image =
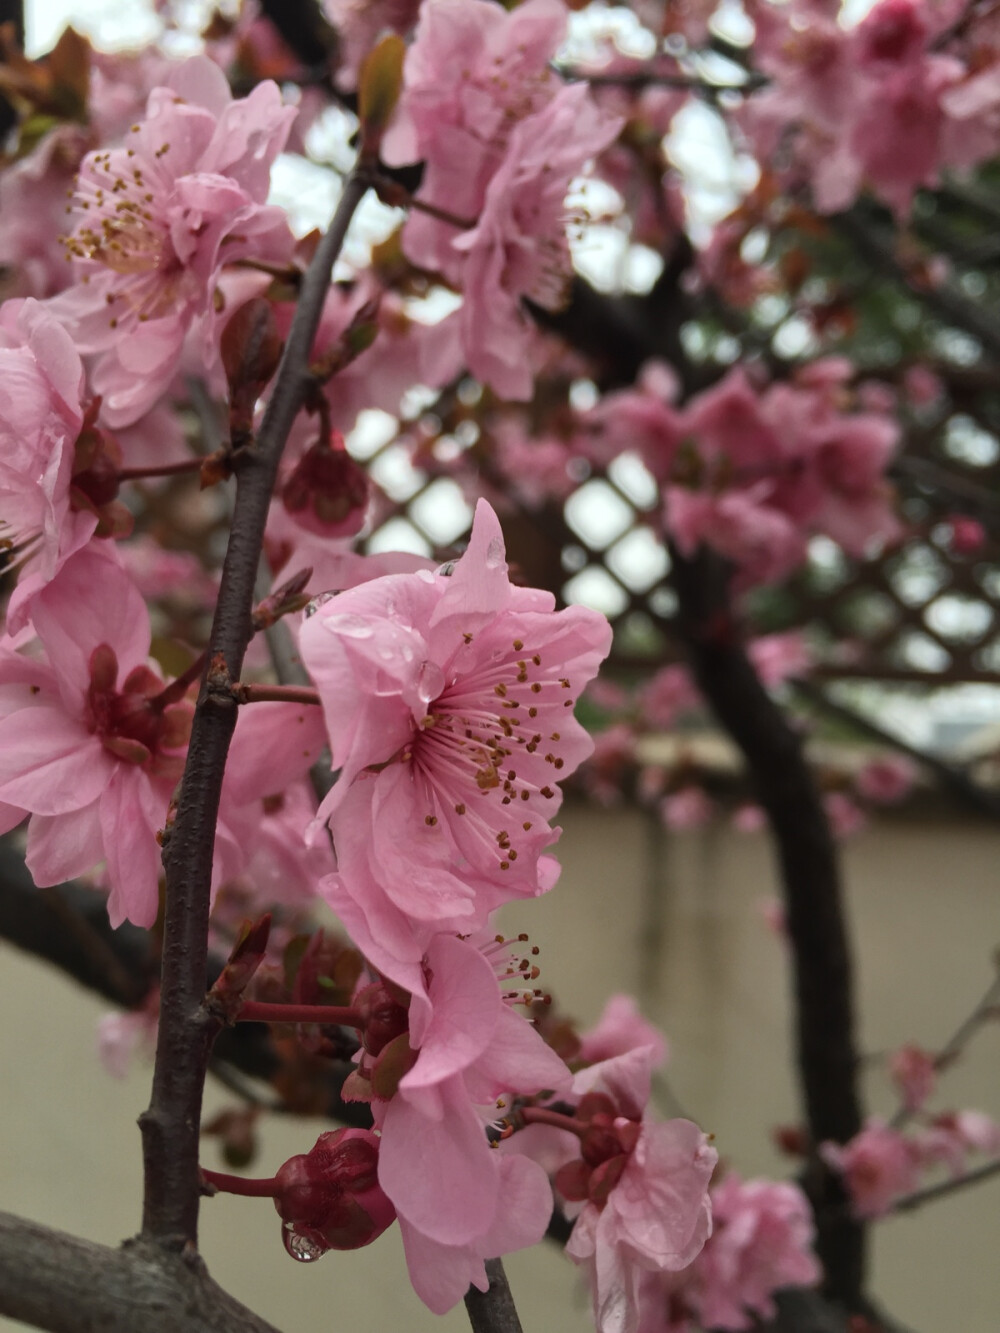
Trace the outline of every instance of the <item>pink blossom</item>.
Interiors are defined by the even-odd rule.
[[[765,828],[767,823],[766,814],[761,806],[751,803],[744,803],[737,808],[731,819],[731,827],[738,832],[746,834],[760,832]]]
[[[156,834],[165,822],[168,802],[180,775],[190,719],[190,706],[160,697],[164,685],[146,664],[150,642],[149,620],[142,598],[104,544],[78,552],[32,602],[32,619],[39,650],[31,656],[7,648],[0,662],[0,800],[30,813],[26,862],[37,885],[52,885],[90,870],[104,859],[111,888],[108,909],[113,926],[127,918],[141,926],[152,926],[157,910],[160,857]]]
[[[907,1110],[911,1112],[920,1111],[933,1092],[936,1082],[936,1067],[932,1055],[912,1044],[902,1047],[893,1053],[889,1060],[889,1072]]]
[[[824,809],[834,837],[840,839],[852,837],[867,827],[867,819],[863,811],[849,796],[842,792],[835,791],[827,794],[824,798]]]
[[[154,1001],[153,1005],[146,1004],[142,1009],[120,1012],[116,1011],[103,1015],[97,1025],[97,1048],[100,1061],[105,1070],[115,1078],[122,1079],[127,1075],[136,1054],[140,1052],[150,1059],[155,1051],[158,1011],[158,1003]]]
[[[703,827],[710,821],[714,808],[713,804],[702,788],[694,786],[687,786],[681,790],[665,797],[660,805],[660,816],[666,827],[674,831],[692,830]]]
[[[619,134],[620,121],[606,117],[592,100],[585,84],[577,84],[562,89],[547,106],[515,126],[504,157],[488,185],[477,225],[454,239],[453,247],[467,256],[462,273],[464,299],[461,314],[463,343],[470,370],[505,398],[526,399],[532,396],[534,380],[526,350],[533,328],[520,306],[521,298],[528,298],[549,311],[564,304],[572,269],[564,221],[564,202],[571,180],[582,172],[584,165]]]
[[[678,714],[697,708],[702,700],[687,668],[681,665],[670,665],[660,669],[644,683],[637,695],[643,721],[652,727],[663,728],[672,728]]]
[[[791,631],[757,638],[749,646],[748,655],[762,683],[769,688],[775,688],[792,677],[806,675],[813,664],[813,657],[801,632]]]
[[[949,519],[951,531],[949,547],[955,554],[968,556],[978,554],[987,542],[987,534],[981,522],[966,516],[954,516]]]
[[[412,28],[420,8],[420,0],[323,0],[323,9],[336,30],[338,41],[338,59],[336,78],[338,86],[349,91],[356,88],[360,64],[385,32],[406,33]],[[263,26],[274,29],[267,21]]]
[[[593,748],[589,737],[573,716],[572,707],[610,646],[610,629],[603,617],[580,606],[554,613],[552,594],[510,585],[499,524],[490,506],[480,501],[466,553],[446,572],[420,571],[373,580],[320,605],[299,633],[302,656],[319,691],[339,780],[319,810],[333,832],[340,872],[323,889],[335,903],[345,896],[357,901],[368,927],[355,941],[367,955],[386,948],[400,959],[419,959],[432,935],[443,928],[466,932],[482,925],[495,906],[514,897],[536,895],[554,882],[556,866],[543,852],[558,834],[547,823],[560,804],[559,780],[572,772]]]
[[[887,755],[868,761],[858,774],[856,780],[856,787],[859,794],[876,804],[896,804],[910,792],[916,779],[916,768],[912,761],[901,755]]]
[[[917,1155],[914,1147],[899,1131],[892,1129],[877,1117],[871,1117],[860,1132],[844,1146],[824,1142],[820,1147],[820,1153],[827,1164],[842,1174],[856,1215],[861,1218],[878,1217],[889,1212],[895,1199],[911,1191],[917,1183]]]
[[[628,765],[635,759],[635,736],[632,728],[626,723],[616,723],[594,734],[594,752],[581,770],[581,777],[589,795],[603,804],[612,805],[621,799],[623,779]]]
[[[426,172],[417,198],[469,221],[478,217],[485,201],[487,185],[501,163],[513,126],[551,101],[560,83],[548,65],[563,37],[568,16],[558,0],[530,0],[509,12],[484,0],[424,0],[414,43],[409,48],[404,68],[404,88],[393,123],[382,141],[383,158],[393,166],[423,160]],[[455,232],[419,211],[408,220],[403,245],[412,262],[456,278],[461,262],[451,245]]]
[[[209,59],[198,56],[171,70],[164,85],[150,93],[146,116],[127,137],[127,147],[89,154],[81,166],[73,206],[75,225],[66,243],[80,278],[74,287],[52,299],[51,308],[69,329],[80,351],[96,355],[92,383],[104,401],[104,418],[111,427],[128,424],[145,413],[168,386],[178,366],[186,333],[196,331],[203,363],[210,367],[216,358],[215,286],[222,266],[250,254],[282,259],[290,250],[291,238],[281,209],[265,205],[271,166],[286,139],[295,108],[283,108],[276,84],[260,83],[245,100],[232,102],[224,75]]]
[[[756,1326],[754,1315],[766,1320],[775,1316],[774,1292],[784,1287],[816,1285],[821,1276],[821,1268],[811,1248],[815,1236],[808,1199],[796,1185],[762,1180],[743,1181],[736,1173],[730,1173],[711,1190],[713,1233],[689,1270],[675,1279],[682,1301],[694,1311],[702,1327],[723,1330],[745,1330]]]
[[[75,510],[70,495],[75,445],[83,423],[81,396],[83,373],[82,363],[67,334],[38,301],[7,302],[0,311],[0,538],[25,568],[8,610],[8,629],[14,633],[26,624],[32,596],[52,580],[67,559],[89,540],[98,522],[95,513]]]
[[[944,397],[945,387],[940,377],[926,365],[918,363],[908,367],[903,376],[903,387],[907,400],[913,407],[923,408],[940,401]]]
[[[638,1047],[650,1047],[649,1059],[652,1067],[657,1068],[665,1064],[669,1056],[668,1042],[659,1029],[643,1018],[634,999],[629,995],[617,994],[609,998],[596,1025],[580,1034],[580,1058],[589,1063],[597,1063],[625,1053]]]
[[[770,483],[762,483],[742,491],[733,491],[716,496],[673,486],[666,491],[666,513],[668,530],[683,553],[689,556],[704,542],[741,567],[743,584],[772,582],[786,575],[802,561],[806,550],[806,542],[801,525],[769,505]]]
[[[574,1091],[581,1099],[578,1115],[592,1123],[594,1136],[587,1157],[560,1170],[556,1188],[581,1205],[566,1253],[586,1268],[599,1333],[637,1333],[645,1272],[671,1273],[687,1267],[700,1252],[713,1228],[708,1186],[718,1155],[695,1124],[681,1119],[658,1123],[642,1118],[649,1094],[651,1048],[638,1048],[580,1072],[574,1079]]]
[[[921,1163],[927,1165],[943,1162],[955,1176],[965,1171],[968,1152],[979,1152],[993,1156],[1000,1154],[1000,1125],[984,1112],[968,1109],[955,1112],[948,1112],[935,1117],[927,1127],[918,1130],[914,1136],[913,1145]]]
[[[358,1073],[351,1078],[354,1095],[369,1098],[380,1133],[379,1182],[398,1213],[412,1281],[420,1297],[437,1313],[443,1313],[460,1299],[471,1281],[485,1288],[484,1258],[536,1243],[544,1233],[552,1208],[551,1192],[542,1168],[522,1157],[512,1158],[491,1149],[484,1129],[509,1095],[568,1091],[570,1072],[516,1008],[536,998],[532,983],[539,971],[501,936],[465,939],[445,934],[433,937],[420,964],[400,967],[390,958],[394,980],[411,990],[407,1010],[380,984],[359,992],[354,1004],[376,1016],[376,1025],[365,1027]],[[354,917],[345,920],[353,934]]]

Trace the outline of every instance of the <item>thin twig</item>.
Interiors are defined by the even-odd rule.
[[[893,1203],[889,1213],[893,1214],[910,1211],[928,1202],[948,1195],[964,1188],[984,1181],[1000,1174],[1000,1156],[975,1169],[953,1178],[902,1196]]]
[[[333,220],[304,279],[300,299],[256,443],[233,460],[237,484],[232,525],[209,644],[209,666],[196,710],[176,819],[165,841],[166,895],[160,1017],[151,1104],[141,1118],[144,1158],[143,1235],[168,1245],[196,1245],[199,1201],[198,1166],[199,1125],[205,1073],[219,1020],[204,1007],[208,922],[215,830],[224,769],[238,709],[230,685],[238,679],[251,633],[253,595],[268,509],[282,450],[310,383],[308,359],[336,260],[353,216],[368,187],[364,175],[354,172],[347,181]]]

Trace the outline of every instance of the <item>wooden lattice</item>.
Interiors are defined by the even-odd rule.
[[[749,614],[762,632],[807,625],[832,648],[823,670],[827,676],[915,682],[1000,682],[1000,570],[995,533],[1000,533],[1000,444],[992,431],[959,413],[927,439],[910,440],[894,471],[903,514],[911,534],[901,545],[868,562],[850,560],[826,538],[813,540],[808,568],[787,584],[750,598]],[[625,451],[605,472],[582,475],[565,503],[503,511],[509,557],[527,583],[551,588],[563,601],[586,601],[608,614],[615,627],[615,650],[621,662],[660,661],[671,655],[671,622],[676,609],[668,554],[651,518],[657,502],[655,485],[636,455]],[[465,540],[472,510],[457,483],[432,461],[467,453],[472,487],[493,498],[499,492],[486,455],[477,461],[474,432],[449,429],[449,420],[436,417],[368,449],[370,469],[386,495],[369,550],[410,548],[445,557]],[[973,554],[956,553],[949,517],[960,511],[977,517],[988,531],[985,545]]]

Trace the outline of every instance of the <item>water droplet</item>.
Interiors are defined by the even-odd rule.
[[[445,685],[445,676],[438,665],[429,661],[424,661],[418,671],[416,687],[419,699],[424,703],[429,703],[440,695]]]
[[[333,592],[326,592],[316,596],[308,603],[304,609],[304,617],[309,618],[316,614],[322,605],[334,598],[337,594]]]
[[[503,541],[498,537],[493,537],[488,544],[485,560],[486,567],[490,569],[494,569],[498,568],[505,563],[505,553]]]
[[[329,1248],[317,1233],[308,1233],[295,1230],[293,1223],[286,1223],[282,1232],[283,1242],[287,1252],[293,1258],[300,1262],[309,1263],[319,1259]]]
[[[434,573],[426,568],[423,568],[416,571],[416,577],[421,581],[427,584],[434,584]],[[443,570],[438,570],[439,574]]]
[[[388,662],[393,660],[394,654],[392,650],[386,646],[378,650],[378,656],[383,661]]]
[[[338,636],[356,639],[367,639],[372,637],[374,631],[369,621],[359,616],[347,612],[331,615],[326,619],[325,624],[330,631]]]

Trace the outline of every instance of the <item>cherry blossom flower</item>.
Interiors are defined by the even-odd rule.
[[[588,1063],[598,1063],[640,1047],[649,1048],[652,1067],[657,1068],[665,1064],[669,1055],[669,1045],[663,1034],[642,1016],[634,999],[629,995],[617,994],[609,997],[596,1026],[580,1034],[580,1058]]]
[[[553,884],[557,867],[543,851],[558,835],[547,824],[562,799],[558,785],[592,750],[591,738],[573,717],[572,706],[610,647],[610,628],[602,615],[578,606],[555,613],[552,594],[510,585],[498,519],[487,504],[479,502],[468,549],[448,573],[424,571],[372,580],[320,605],[299,632],[301,653],[322,700],[338,781],[319,810],[333,832],[340,873],[323,888],[332,903],[354,898],[367,924],[356,940],[364,953],[387,948],[399,959],[419,960],[432,935],[445,928],[465,932],[481,927],[494,907],[515,897],[536,895]]]
[[[711,801],[702,788],[695,786],[686,786],[681,790],[667,796],[661,801],[659,809],[660,816],[665,826],[674,831],[682,831],[702,828],[710,821],[714,807]]]
[[[84,369],[68,335],[39,302],[32,299],[5,303],[0,315],[0,541],[25,568],[8,608],[8,628],[14,633],[25,625],[32,596],[49,583],[68,558],[89,540],[98,523],[95,513],[75,509],[70,494],[76,442],[83,424],[81,397]]]
[[[901,755],[886,755],[866,763],[857,776],[856,785],[858,793],[875,804],[895,804],[902,800],[911,790],[916,778],[916,768],[912,761]]]
[[[695,1327],[737,1331],[757,1327],[757,1317],[766,1321],[775,1315],[774,1293],[783,1287],[816,1285],[822,1273],[811,1247],[815,1233],[810,1207],[802,1191],[793,1184],[760,1180],[744,1181],[735,1173],[729,1173],[711,1191],[713,1233],[689,1268],[675,1274],[648,1274],[642,1284],[640,1333],[690,1333]]]
[[[410,989],[408,998],[378,982],[360,992],[354,1003],[366,1016],[358,1071],[345,1086],[345,1095],[369,1099],[380,1134],[379,1183],[397,1211],[414,1288],[434,1312],[442,1314],[461,1298],[471,1281],[486,1290],[484,1259],[538,1242],[551,1216],[551,1192],[543,1169],[523,1157],[512,1158],[491,1149],[485,1130],[507,1095],[569,1090],[570,1072],[516,1008],[535,1000],[538,968],[516,954],[523,941],[508,941],[502,936],[463,939],[445,934],[433,937],[420,964],[401,968],[389,957],[393,981]]]
[[[160,857],[156,834],[165,821],[169,799],[180,776],[190,721],[190,706],[163,694],[164,684],[147,665],[150,641],[149,618],[141,597],[111,553],[93,545],[76,554],[32,602],[32,621],[41,652],[22,655],[8,640],[0,662],[0,799],[29,812],[27,864],[37,885],[52,885],[85,872],[105,860],[111,891],[107,909],[113,926],[127,918],[148,928],[156,918]]]
[[[576,1115],[587,1123],[583,1135],[583,1156],[559,1169],[555,1187],[572,1203],[581,1203],[566,1253],[587,1270],[598,1333],[638,1333],[645,1274],[677,1272],[692,1263],[713,1230],[708,1187],[718,1157],[699,1127],[681,1118],[660,1123],[643,1118],[648,1099],[652,1053],[649,1047],[636,1049],[585,1070],[574,1077],[574,1093],[581,1098]]]
[[[404,89],[393,121],[382,142],[383,158],[393,166],[423,160],[426,172],[417,199],[471,221],[481,213],[488,184],[503,158],[513,126],[551,101],[560,82],[548,66],[564,35],[567,17],[564,6],[554,0],[530,0],[509,12],[484,0],[425,0],[416,34],[404,65]],[[404,249],[413,262],[457,279],[462,264],[451,244],[456,231],[417,211],[410,217],[404,235]]]
[[[532,396],[533,378],[525,348],[533,329],[520,306],[522,296],[551,311],[563,305],[573,270],[564,222],[564,204],[571,180],[581,173],[586,162],[613,141],[622,126],[620,120],[610,118],[598,109],[584,83],[563,88],[545,108],[515,126],[505,156],[489,183],[477,225],[453,239],[453,247],[467,256],[461,275],[464,297],[461,313],[463,344],[470,370],[504,397],[523,400]]]
[[[275,83],[260,83],[245,100],[233,102],[223,73],[206,57],[196,57],[175,68],[149,96],[146,116],[126,137],[126,146],[89,154],[82,164],[72,207],[75,222],[65,245],[79,275],[76,285],[51,300],[51,308],[69,329],[79,351],[96,355],[92,381],[104,404],[104,419],[110,427],[128,424],[145,413],[168,386],[178,366],[185,337],[193,327],[200,336],[200,357],[208,367],[216,361],[214,289],[222,266],[253,254],[279,260],[290,253],[291,237],[282,210],[265,204],[271,165],[286,140],[295,109],[283,107]]]
[[[889,1060],[889,1073],[903,1099],[904,1106],[911,1112],[920,1110],[933,1092],[936,1082],[936,1068],[933,1057],[929,1053],[911,1044],[902,1047],[893,1053]]]
[[[915,1148],[902,1133],[889,1127],[879,1117],[870,1117],[860,1132],[844,1146],[828,1143],[820,1144],[820,1154],[829,1165],[842,1174],[856,1214],[859,1218],[879,1217],[889,1212],[895,1199],[914,1189],[918,1175],[918,1156]]]

